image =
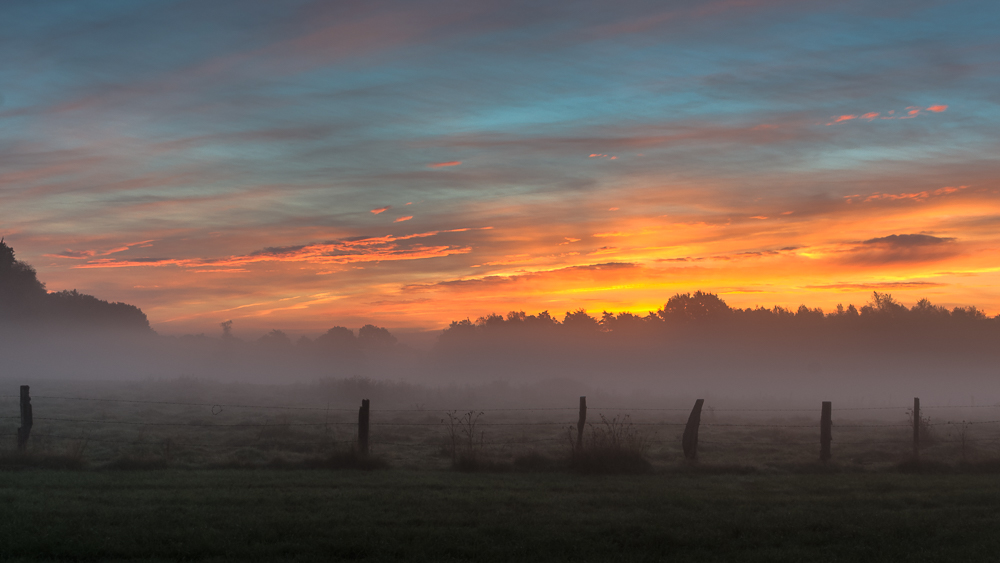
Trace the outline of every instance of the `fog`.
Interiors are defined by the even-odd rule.
[[[142,311],[132,305],[108,302],[75,292],[47,293],[30,266],[15,260],[12,248],[0,242],[0,378],[10,385],[38,382],[191,381],[220,384],[287,385],[378,391],[393,403],[450,405],[459,400],[472,401],[458,407],[571,406],[578,395],[598,396],[606,403],[617,402],[636,408],[679,408],[700,397],[717,406],[737,408],[811,407],[824,400],[851,406],[904,405],[916,395],[936,405],[1000,404],[1000,317],[989,318],[973,307],[948,310],[923,300],[907,308],[887,294],[874,293],[868,304],[849,305],[829,314],[803,306],[796,310],[731,308],[715,294],[699,292],[669,296],[660,310],[642,317],[627,313],[593,316],[580,309],[557,318],[547,313],[512,312],[452,323],[426,350],[404,345],[388,329],[368,324],[355,330],[335,325],[323,334],[293,340],[279,329],[251,341],[234,337],[231,322],[222,322],[217,335],[163,336],[152,330]],[[325,401],[342,399],[326,393]]]
[[[526,407],[571,404],[577,395],[598,394],[639,407],[671,407],[704,398],[714,405],[746,408],[812,406],[824,400],[852,406],[901,405],[916,395],[936,404],[1000,403],[998,325],[997,319],[971,318],[908,319],[823,316],[807,320],[800,315],[759,319],[740,318],[637,321],[634,326],[611,327],[592,318],[592,326],[576,326],[573,320],[537,322],[514,315],[454,325],[440,335],[432,349],[420,350],[398,343],[388,330],[369,325],[356,331],[339,326],[320,336],[292,341],[277,330],[255,341],[226,336],[163,336],[147,331],[4,323],[0,328],[3,379],[29,384],[35,380],[158,381],[184,378],[209,382],[301,385],[334,380],[366,380],[404,384],[420,389],[426,403],[435,389],[457,398],[459,388],[478,397],[474,408],[523,401]]]

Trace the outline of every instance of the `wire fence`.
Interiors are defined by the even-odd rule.
[[[32,396],[33,422],[27,450],[77,456],[98,464],[124,457],[162,458],[179,464],[198,465],[236,459],[250,463],[278,458],[295,460],[359,448],[358,408],[195,401],[172,401],[42,394]],[[371,407],[370,434],[367,444],[373,454],[408,467],[446,465],[453,460],[457,448],[475,449],[487,456],[511,459],[530,451],[556,457],[571,453],[579,436],[579,407],[448,409],[378,409]],[[698,431],[698,458],[704,462],[768,465],[816,459],[820,446],[820,409],[788,408],[707,408],[703,409]],[[870,466],[900,461],[913,447],[913,407],[901,406],[851,406],[833,409],[833,460]],[[922,407],[918,418],[920,455],[951,461],[1000,457],[1000,405],[930,405]],[[683,461],[682,442],[691,409],[590,406],[582,436],[584,445],[603,436],[627,437],[657,464]],[[18,395],[0,395],[0,451],[14,451],[21,418]],[[924,412],[941,413],[928,418]]]

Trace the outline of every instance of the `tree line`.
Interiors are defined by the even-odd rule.
[[[561,321],[546,311],[533,316],[521,311],[513,311],[504,316],[496,313],[480,317],[474,322],[468,319],[452,322],[442,335],[442,339],[448,340],[475,333],[544,331],[620,333],[655,333],[664,329],[680,327],[709,327],[717,329],[731,326],[740,328],[785,326],[798,328],[823,326],[853,328],[876,326],[883,328],[892,325],[901,328],[909,326],[954,326],[958,324],[984,327],[1000,325],[1000,315],[989,317],[975,306],[948,308],[934,305],[927,299],[921,299],[911,307],[903,305],[887,293],[874,292],[868,302],[860,307],[838,304],[834,311],[826,313],[821,309],[801,305],[795,310],[779,306],[746,308],[730,307],[717,295],[709,292],[697,291],[693,293],[679,293],[669,298],[663,307],[644,315],[625,312],[616,314],[605,311],[595,318],[582,309],[566,313]]]
[[[52,292],[47,291],[44,283],[38,280],[35,269],[25,262],[17,260],[13,248],[0,239],[0,321],[22,325],[50,324],[65,328],[84,328],[95,327],[119,329],[142,332],[152,332],[146,315],[137,307],[125,303],[104,301],[93,296],[79,293],[75,290]]]

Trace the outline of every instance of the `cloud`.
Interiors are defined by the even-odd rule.
[[[461,165],[463,161],[450,161],[446,162],[434,163],[426,165],[430,168],[438,168],[453,167]]]
[[[581,277],[585,280],[592,280],[597,276],[610,274],[614,276],[641,268],[638,264],[621,262],[580,265],[532,272],[527,272],[510,275],[494,275],[454,280],[449,280],[427,284],[414,284],[403,287],[404,291],[414,291],[429,290],[437,288],[460,288],[464,290],[473,290],[483,287],[487,287],[521,283],[531,281],[554,281],[558,284],[570,280],[579,281]]]
[[[859,264],[928,263],[944,260],[959,254],[961,247],[954,242],[955,238],[918,234],[895,234],[886,236],[863,240],[860,244],[845,250],[845,262]]]
[[[909,248],[921,246],[930,246],[944,244],[955,240],[954,238],[948,237],[944,238],[921,234],[906,234],[898,235],[894,234],[889,236],[874,238],[863,241],[863,244],[870,245],[882,245],[895,248]]]
[[[394,220],[394,223],[397,223],[406,221],[410,220],[414,217],[412,216],[403,216]]]
[[[390,206],[385,206],[383,207],[377,208],[370,210],[370,212],[377,215],[382,213],[390,209],[392,207]]]
[[[917,106],[907,106],[905,115],[895,115],[896,111],[892,110],[886,111],[887,115],[882,116],[880,112],[868,112],[858,115],[850,114],[831,117],[831,121],[825,124],[828,126],[847,121],[861,119],[870,122],[877,119],[884,120],[911,119],[917,117],[924,110],[936,113],[944,112],[949,107],[946,105],[934,105],[926,108],[922,108]]]
[[[917,289],[939,287],[947,286],[947,284],[941,283],[921,281],[913,282],[884,282],[838,283],[814,285],[809,285],[803,286],[809,289],[828,290],[853,292],[858,291],[898,289]]]
[[[60,258],[85,259],[90,258],[96,255],[96,251],[92,250],[76,251],[68,249],[62,252],[51,254],[44,254],[45,257]]]
[[[419,243],[417,239],[430,238],[446,232],[460,232],[464,228],[447,231],[434,231],[401,236],[361,237],[337,241],[278,247],[269,247],[243,255],[236,255],[218,259],[188,259],[144,257],[124,259],[100,259],[73,266],[78,269],[175,266],[203,271],[234,268],[262,262],[296,262],[312,264],[342,264],[387,261],[412,260],[469,253],[472,248],[452,245],[438,245],[430,246]]]
[[[154,239],[135,242],[125,244],[121,246],[102,251],[96,250],[85,250],[79,251],[68,249],[62,252],[51,254],[44,254],[44,256],[54,258],[88,259],[97,256],[107,256],[118,253],[127,251],[132,247],[137,246],[141,248],[147,248],[153,245],[149,244],[156,241]]]
[[[968,188],[968,186],[948,186],[933,190],[927,190],[919,192],[901,193],[896,194],[878,193],[872,194],[864,198],[861,202],[866,203],[881,200],[908,200],[923,201],[933,197],[951,195]],[[856,194],[843,197],[848,203],[855,203],[863,196]]]

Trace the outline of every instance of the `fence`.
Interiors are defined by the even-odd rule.
[[[125,456],[153,458],[190,465],[227,462],[258,463],[279,457],[291,460],[349,450],[377,455],[406,467],[447,466],[459,450],[477,451],[492,457],[510,459],[529,451],[556,456],[587,449],[597,434],[628,436],[656,463],[698,459],[711,464],[775,465],[820,460],[872,466],[925,457],[949,461],[998,456],[1000,421],[988,416],[1000,406],[923,406],[915,398],[913,405],[838,408],[830,402],[821,402],[818,409],[717,409],[699,399],[692,409],[588,407],[585,396],[576,407],[429,410],[421,409],[380,409],[365,398],[359,408],[167,401],[45,395],[31,396],[27,386],[22,386],[18,395],[2,395],[3,400],[17,398],[17,414],[0,411],[5,428],[20,424],[5,434],[22,451],[68,452],[101,463]],[[955,418],[940,421],[924,415],[928,411]]]

